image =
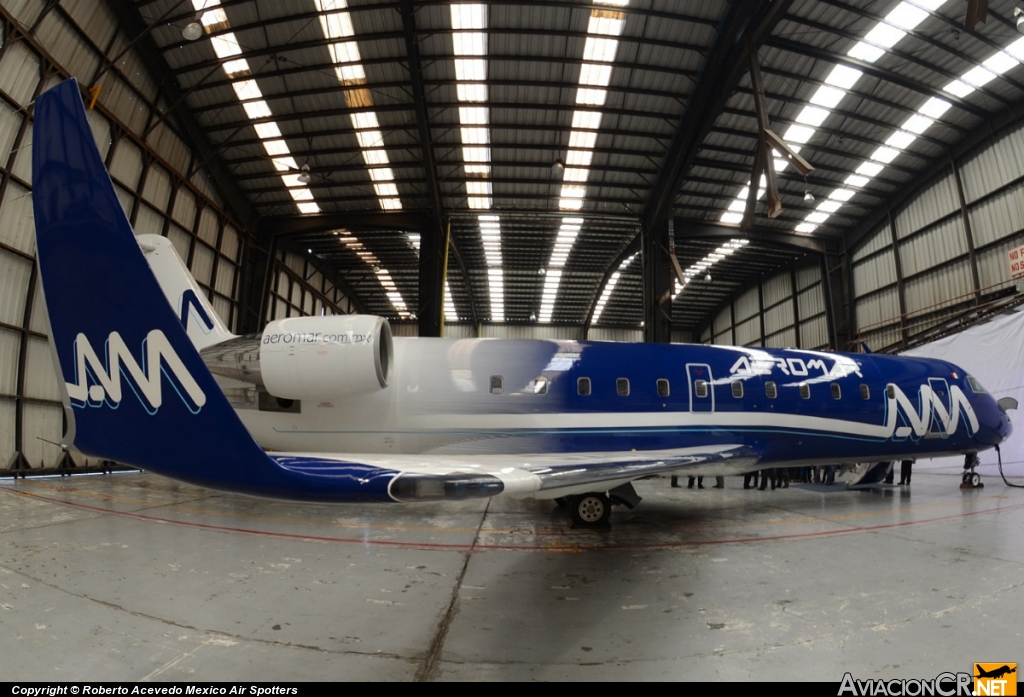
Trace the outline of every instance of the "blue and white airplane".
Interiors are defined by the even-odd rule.
[[[272,321],[260,336],[230,335],[165,239],[134,236],[93,141],[77,83],[70,79],[36,99],[33,192],[39,266],[50,323],[53,352],[68,418],[65,442],[89,456],[111,459],[205,487],[265,497],[320,502],[457,500],[504,495],[566,502],[574,525],[605,525],[612,502],[636,503],[631,481],[657,474],[725,475],[778,466],[871,462],[979,452],[1010,437],[1009,401],[998,402],[961,368],[942,361],[873,355],[751,348],[560,341],[393,339],[385,319],[367,316],[311,317]]]

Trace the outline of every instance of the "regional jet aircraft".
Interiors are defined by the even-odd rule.
[[[563,501],[576,525],[606,525],[611,502],[637,503],[631,481],[657,474],[723,475],[782,465],[882,461],[951,454],[972,454],[997,445],[1011,434],[1007,400],[999,403],[962,369],[943,361],[872,355],[753,348],[559,341],[392,339],[386,319],[366,316],[305,317],[272,321],[259,336],[231,336],[164,239],[134,237],[93,140],[77,83],[69,79],[35,101],[33,194],[39,266],[50,321],[53,352],[68,418],[65,442],[89,456],[111,459],[199,485],[263,497],[322,502],[458,500],[502,495]]]

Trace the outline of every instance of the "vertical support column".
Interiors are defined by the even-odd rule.
[[[646,342],[667,343],[671,342],[672,282],[672,274],[671,261],[668,253],[670,236],[673,232],[671,220],[659,220],[643,231],[644,309],[644,337]]]
[[[763,277],[758,279],[757,283],[758,287],[758,298],[760,334],[760,345],[762,348],[766,346],[766,334],[765,313],[763,287]]]
[[[795,340],[795,348],[802,348],[800,329],[800,321],[798,296],[797,279],[795,269],[790,269],[792,300],[792,311]]]
[[[896,273],[898,298],[900,317],[900,347],[906,348],[908,342],[907,311],[903,270],[895,217],[893,217],[891,209],[887,213],[890,230],[890,236]]]
[[[820,254],[821,282],[822,290],[826,313],[827,331],[829,346],[833,351],[842,350],[839,344],[836,330],[835,305],[832,289],[829,267],[827,257],[827,253]]]
[[[424,224],[421,229],[419,269],[419,298],[417,314],[420,337],[441,337],[441,326],[443,287],[445,241],[441,225],[431,217],[424,216]]]
[[[731,330],[730,345],[739,345],[736,328],[736,317],[735,306],[736,296],[734,293],[730,300],[730,320]]]
[[[969,261],[971,269],[975,304],[979,304],[981,300],[981,286],[975,247],[973,232],[967,208],[960,170],[955,159],[950,163],[957,191],[963,227],[969,254]]]

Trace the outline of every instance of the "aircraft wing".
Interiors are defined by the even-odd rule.
[[[368,482],[379,473],[391,476],[386,488],[389,498],[402,501],[474,498],[502,494],[518,498],[527,497],[550,499],[580,493],[609,490],[633,480],[657,474],[683,472],[696,475],[715,475],[736,474],[752,470],[758,461],[758,455],[748,447],[739,445],[714,445],[680,449],[634,452],[606,452],[522,455],[384,455],[360,454],[342,455],[269,453],[270,458],[282,469],[304,477],[334,478],[335,474],[353,468],[366,468],[364,479]]]

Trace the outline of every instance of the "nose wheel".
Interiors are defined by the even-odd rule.
[[[980,463],[977,454],[971,453],[966,456],[964,466],[964,471],[961,484],[959,489],[970,489],[983,488],[984,484],[982,483],[980,475],[974,470]]]
[[[587,493],[580,495],[566,497],[566,507],[568,511],[572,528],[607,528],[611,510],[611,501],[605,493]]]

